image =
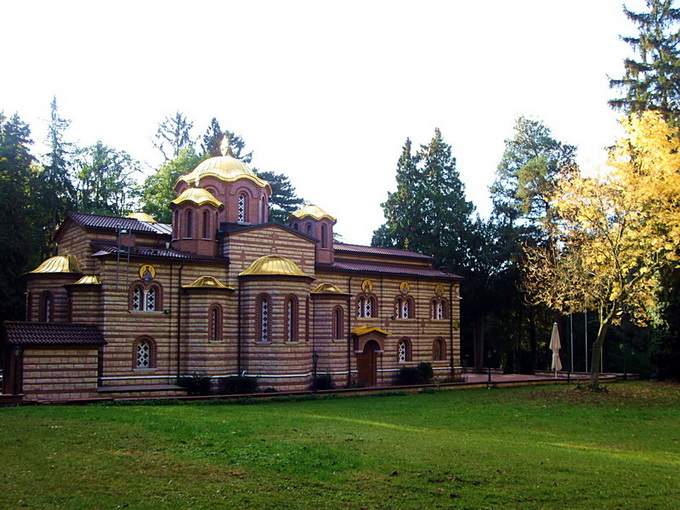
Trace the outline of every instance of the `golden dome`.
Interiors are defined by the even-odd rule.
[[[226,286],[222,283],[216,278],[212,276],[201,276],[194,281],[190,284],[183,286],[183,288],[209,288],[218,289],[235,290],[231,287]]]
[[[324,282],[317,285],[314,290],[311,291],[312,294],[335,294],[348,295],[347,293],[343,292],[340,288],[335,285],[331,283]]]
[[[292,214],[291,216],[299,219],[303,219],[307,217],[311,217],[318,220],[325,218],[329,219],[331,222],[335,223],[336,219],[328,214],[324,210],[319,207],[315,205],[307,205]]]
[[[179,205],[185,202],[191,202],[199,206],[208,203],[218,208],[223,207],[223,203],[218,200],[208,191],[202,188],[188,188],[170,203],[175,205]]]
[[[141,221],[153,223],[157,223],[157,221],[151,217],[151,216],[146,213],[142,212],[133,212],[128,215],[127,218],[135,219],[139,221]]]
[[[86,275],[82,277],[73,285],[101,285],[101,282],[98,276],[94,275]]]
[[[247,269],[239,274],[239,276],[268,275],[299,276],[311,278],[310,276],[302,272],[300,268],[292,261],[284,257],[277,255],[269,255],[258,258]]]
[[[214,177],[225,182],[232,182],[243,178],[248,179],[263,188],[268,187],[271,192],[271,187],[267,181],[260,178],[253,172],[247,164],[229,155],[212,157],[202,162],[190,173],[179,177],[175,186],[181,181],[185,182],[191,185],[198,186],[201,180],[206,177]]]
[[[49,273],[76,273],[83,274],[77,258],[75,255],[61,255],[59,256],[55,256],[48,259],[43,262],[35,269],[29,272],[33,274],[38,273],[46,274]]]

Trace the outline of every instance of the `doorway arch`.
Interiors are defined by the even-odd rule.
[[[380,346],[376,341],[371,340],[365,343],[363,351],[357,354],[357,381],[359,385],[364,385],[368,387],[377,386],[377,369],[378,351],[380,351]]]

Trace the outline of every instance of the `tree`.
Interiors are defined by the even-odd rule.
[[[129,212],[131,205],[132,189],[132,173],[139,171],[139,163],[123,151],[119,151],[109,147],[99,141],[93,145],[80,150],[78,154],[76,178],[77,208],[79,212],[98,214],[123,215]]]
[[[610,154],[610,171],[600,178],[573,177],[561,179],[557,190],[552,198],[557,214],[551,226],[555,230],[551,246],[527,246],[524,270],[526,287],[533,299],[563,313],[596,310],[600,327],[593,348],[590,386],[597,387],[602,346],[608,329],[626,315],[639,324],[646,324],[660,320],[659,309],[660,274],[663,269],[677,264],[677,241],[680,237],[680,141],[677,130],[664,121],[661,113],[647,112],[624,122],[628,136],[620,140]]]
[[[23,318],[24,300],[23,296],[24,288],[23,274],[37,266],[39,254],[39,241],[42,237],[35,220],[35,197],[31,194],[34,187],[36,170],[34,166],[34,159],[29,150],[31,143],[29,126],[21,120],[16,113],[8,119],[0,110],[0,259],[2,263],[0,269],[0,317],[6,320],[19,320]]]
[[[159,222],[170,223],[172,216],[169,206],[171,201],[176,197],[173,187],[179,177],[189,173],[200,163],[201,158],[197,155],[192,147],[188,147],[181,150],[176,158],[164,162],[156,173],[146,178],[142,187],[138,189],[137,194],[141,198],[142,210],[150,215]]]
[[[166,161],[177,157],[183,148],[192,147],[194,142],[191,136],[191,130],[194,124],[182,113],[178,111],[172,116],[168,116],[160,123],[154,138],[153,145],[161,151]]]
[[[629,58],[624,60],[625,73],[621,79],[610,79],[610,88],[621,89],[625,96],[608,101],[611,107],[627,113],[638,113],[648,110],[657,110],[668,120],[677,120],[680,113],[680,33],[676,27],[680,19],[680,9],[673,7],[673,0],[646,0],[647,12],[635,13],[624,7],[625,14],[638,28],[638,37],[622,37],[622,40],[631,45],[638,55],[638,59]]]
[[[276,173],[271,171],[258,171],[258,176],[268,181],[272,188],[272,194],[270,198],[270,204],[269,217],[270,221],[284,225],[287,225],[287,220],[290,215],[301,207],[305,202],[303,199],[297,196],[295,187],[291,184],[289,178],[283,174]]]
[[[411,142],[407,139],[397,165],[397,191],[388,195],[388,200],[382,204],[387,222],[374,232],[372,242],[373,246],[402,247],[432,256],[440,267],[459,272],[470,266],[471,259],[465,236],[471,231],[471,216],[475,210],[473,204],[466,200],[464,186],[456,169],[456,161],[451,154],[451,147],[444,142],[439,129],[435,129],[435,134],[428,145],[422,145],[416,155],[412,154]]]
[[[505,141],[506,147],[497,170],[497,177],[490,189],[492,196],[496,215],[504,217],[510,224],[519,228],[524,236],[531,236],[536,242],[545,237],[541,227],[551,216],[549,197],[559,179],[576,173],[576,147],[554,139],[550,129],[541,122],[520,116],[516,121],[514,137]]]
[[[207,129],[203,137],[203,141],[201,146],[204,157],[217,156],[222,155],[223,146],[223,142],[226,137],[227,145],[232,156],[246,163],[252,162],[252,151],[245,153],[245,142],[240,136],[229,130],[223,132],[217,119],[213,117],[210,125]]]
[[[64,135],[71,122],[59,116],[56,97],[53,97],[50,107],[50,117],[46,144],[50,150],[44,157],[44,164],[38,178],[38,193],[40,205],[44,212],[43,224],[51,226],[47,233],[49,238],[45,240],[46,245],[51,244],[51,240],[55,233],[59,222],[65,217],[66,212],[74,208],[76,200],[75,188],[71,179],[73,168],[73,158],[74,148],[72,144],[65,141]]]

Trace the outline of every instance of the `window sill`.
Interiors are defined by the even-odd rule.
[[[169,313],[167,314],[162,310],[158,311],[133,310],[128,310],[128,313],[134,315],[145,315],[150,316],[155,315],[169,315]]]
[[[158,368],[154,367],[144,368],[140,368],[138,367],[133,369],[133,372],[144,373],[149,373],[154,372],[158,370]]]

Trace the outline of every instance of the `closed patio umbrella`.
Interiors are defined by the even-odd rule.
[[[550,343],[550,348],[552,352],[552,359],[551,368],[555,373],[555,377],[557,377],[557,372],[562,370],[562,364],[560,359],[559,352],[561,348],[561,344],[559,330],[557,322],[554,322],[553,326]]]

